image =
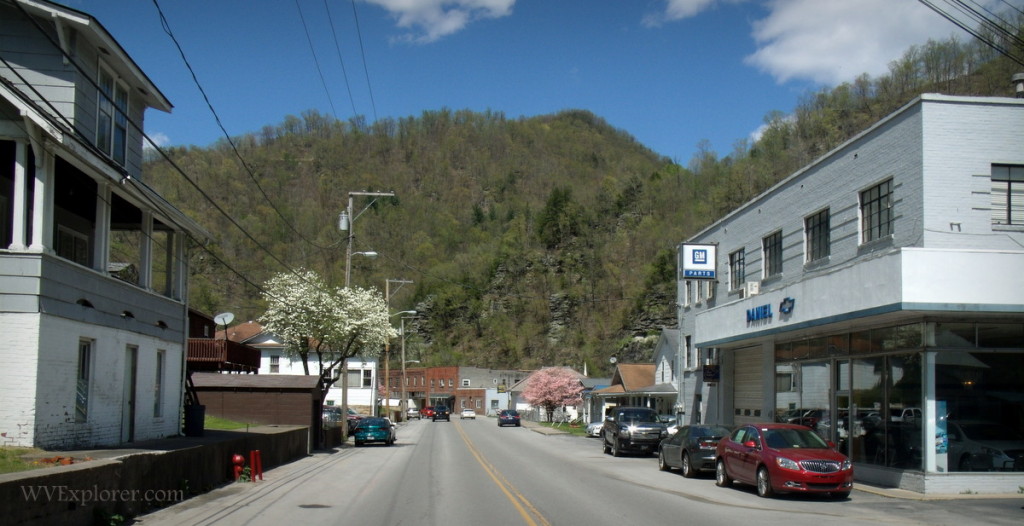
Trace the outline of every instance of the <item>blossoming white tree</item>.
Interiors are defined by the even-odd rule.
[[[324,381],[325,392],[336,380],[333,374],[325,374],[335,369],[346,359],[356,355],[377,356],[387,339],[398,335],[388,319],[387,306],[382,294],[375,289],[347,288],[330,288],[316,272],[299,268],[295,273],[279,273],[266,282],[263,293],[269,307],[259,320],[265,329],[281,338],[286,346],[286,352],[301,359],[305,374],[310,374],[308,361],[311,352],[317,357],[318,373]]]
[[[547,411],[548,421],[552,420],[555,409],[560,406],[577,405],[581,402],[581,393],[583,389],[583,385],[577,372],[567,367],[547,367],[534,372],[527,380],[523,397],[530,405],[543,407]]]

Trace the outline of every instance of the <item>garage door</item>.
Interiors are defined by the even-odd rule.
[[[734,424],[740,424],[765,421],[766,417],[762,413],[764,393],[762,381],[762,365],[761,346],[738,349],[734,351]]]

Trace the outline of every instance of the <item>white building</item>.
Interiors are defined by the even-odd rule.
[[[149,108],[170,112],[172,106],[106,30],[88,14],[45,1],[15,0],[0,3],[0,321],[6,342],[0,348],[0,444],[55,448],[93,447],[175,435],[180,432],[187,321],[187,238],[206,238],[204,231],[146,186],[141,175],[144,112]]]
[[[707,244],[716,249],[716,281],[679,280],[681,362],[685,368],[706,364],[717,367],[720,377],[711,383],[684,381],[680,403],[701,411],[703,421],[728,425],[776,419],[788,411],[822,410],[805,421],[837,444],[854,460],[857,479],[930,493],[1015,492],[1024,484],[1024,352],[1024,99],[923,95],[697,234],[684,244]],[[691,264],[680,247],[680,268]]]
[[[257,374],[284,375],[302,375],[306,374],[303,362],[298,356],[286,352],[285,345],[275,334],[263,331],[262,326],[256,322],[251,321],[230,327],[227,333],[227,338],[260,350],[261,354],[260,366]],[[347,359],[348,373],[348,406],[364,414],[371,414],[377,404],[377,380],[378,358],[355,356]],[[341,407],[342,403],[342,382],[340,379],[328,389],[325,405]],[[309,374],[316,375],[320,374],[319,361],[316,355],[311,352],[308,361]],[[328,375],[341,375],[340,369],[329,372]],[[218,336],[223,337],[223,331],[218,331]]]

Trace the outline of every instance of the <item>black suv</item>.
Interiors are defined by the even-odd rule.
[[[656,452],[660,441],[669,435],[665,425],[659,422],[658,414],[654,409],[639,407],[614,407],[606,418],[601,433],[604,453],[618,457],[624,451],[637,451],[645,453],[651,453]]]
[[[437,421],[442,419],[446,421],[450,421],[450,411],[448,407],[443,405],[439,405],[434,407],[433,421]]]

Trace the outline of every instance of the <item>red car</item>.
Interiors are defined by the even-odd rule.
[[[427,406],[420,410],[420,413],[423,418],[433,418],[435,411],[433,406]]]
[[[824,493],[838,499],[846,499],[853,489],[853,471],[851,461],[809,428],[801,425],[778,423],[741,425],[730,436],[719,441],[716,452],[716,484],[721,487],[728,487],[735,481],[755,485],[759,496],[766,497],[782,492]]]

